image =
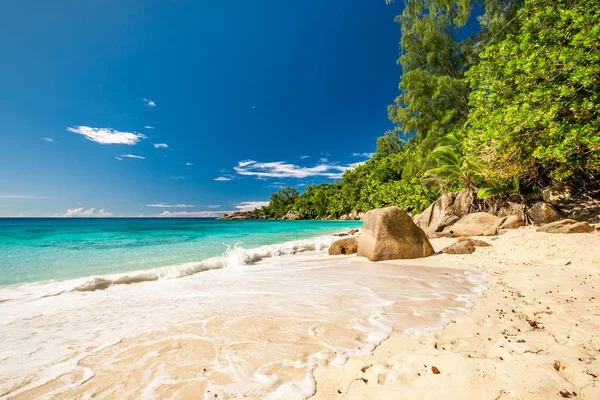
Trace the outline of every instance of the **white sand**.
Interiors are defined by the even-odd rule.
[[[584,234],[550,234],[536,233],[533,227],[524,227],[495,238],[485,238],[493,247],[479,248],[471,255],[436,255],[418,262],[423,265],[480,269],[488,273],[490,287],[484,295],[476,300],[472,312],[458,317],[442,331],[420,336],[393,336],[378,347],[371,357],[353,357],[342,367],[323,367],[316,370],[317,392],[313,399],[559,399],[563,398],[600,399],[600,264],[600,232]],[[431,242],[438,251],[454,239],[438,239]],[[412,260],[393,262],[399,266],[415,264]],[[432,365],[439,369],[439,374],[432,373]]]

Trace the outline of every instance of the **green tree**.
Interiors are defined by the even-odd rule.
[[[563,179],[578,174],[593,180],[600,170],[600,42],[600,2],[593,0],[527,0],[516,16],[521,30],[515,35],[509,35],[501,43],[487,47],[480,55],[481,61],[469,71],[468,76],[473,89],[470,98],[471,111],[468,120],[467,128],[469,133],[468,152],[482,166],[485,179],[506,182],[516,179],[527,182],[544,183],[550,178]]]
[[[298,198],[299,194],[296,188],[288,186],[279,190],[271,195],[269,205],[266,211],[268,216],[272,218],[282,218],[290,209],[294,204]]]
[[[383,136],[378,138],[376,152],[380,155],[384,157],[402,151],[403,145],[404,143],[398,132],[394,131],[388,131]]]

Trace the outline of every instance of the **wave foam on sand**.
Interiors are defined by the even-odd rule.
[[[72,398],[80,396],[155,398],[187,398],[253,395],[263,398],[306,398],[315,392],[315,383],[312,373],[320,365],[341,365],[351,356],[368,355],[392,333],[413,334],[438,329],[472,306],[471,300],[485,289],[484,275],[473,271],[436,267],[396,266],[384,263],[365,263],[351,257],[328,257],[325,250],[336,237],[322,236],[317,238],[252,249],[233,246],[221,257],[200,262],[131,273],[68,281],[21,286],[0,290],[0,319],[5,337],[0,346],[0,395],[9,398]]]

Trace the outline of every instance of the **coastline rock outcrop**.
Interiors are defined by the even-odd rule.
[[[571,233],[585,233],[592,232],[596,229],[594,227],[585,222],[580,222],[570,219],[565,219],[553,222],[544,225],[537,229],[537,232],[556,233],[562,233],[566,234]]]
[[[553,222],[558,220],[562,217],[560,213],[553,205],[543,202],[536,202],[532,207],[527,210],[527,215],[535,225],[541,225]]]
[[[439,199],[434,202],[422,213],[414,217],[413,218],[413,222],[429,236],[436,232],[440,232],[446,227],[451,225],[459,220],[459,216],[455,215],[453,211],[453,205],[455,202],[456,193],[444,193]]]
[[[352,212],[347,214],[343,214],[337,219],[340,220],[362,220],[364,217],[365,213],[363,212],[354,211]]]
[[[357,253],[358,247],[358,241],[356,237],[351,237],[336,241],[329,246],[329,255],[342,255],[353,254]]]
[[[502,230],[511,229],[515,229],[526,225],[525,221],[520,217],[515,215],[510,215],[512,216],[507,217],[504,222],[500,225],[499,229]]]
[[[444,229],[443,236],[457,237],[464,236],[490,236],[498,234],[499,228],[506,218],[507,217],[501,218],[485,212],[477,212],[479,213],[470,214],[462,218],[455,224]]]
[[[573,188],[568,184],[564,182],[560,182],[545,188],[541,190],[541,195],[544,201],[545,202],[557,206],[568,205],[573,199]]]
[[[441,253],[448,254],[471,254],[475,251],[475,247],[468,241],[461,241],[453,244],[444,248]]]
[[[472,190],[464,189],[456,193],[453,205],[453,214],[460,218],[461,218],[467,215],[475,209],[476,195]]]
[[[479,213],[470,214],[463,217],[455,224],[444,229],[444,236],[456,237],[465,236],[492,236],[498,234],[498,230],[506,218],[507,217],[501,218],[494,215],[483,212],[477,212]]]
[[[222,220],[246,220],[267,219],[261,215],[260,216],[256,209],[251,211],[241,211],[230,213],[224,213],[217,219]]]
[[[404,211],[396,206],[368,211],[365,215],[361,234],[358,240],[358,256],[363,256],[372,261],[379,261],[397,259],[409,259],[425,257],[433,254],[434,250],[423,230],[416,226],[410,216]]]
[[[284,220],[299,220],[301,219],[299,215],[293,210],[290,209],[282,218]]]

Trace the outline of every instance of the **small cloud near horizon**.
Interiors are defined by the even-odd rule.
[[[168,148],[169,146],[165,143],[156,143],[158,144],[153,144],[154,148]]]
[[[306,159],[311,157],[312,156],[304,155],[299,158],[301,159]]]
[[[62,214],[58,214],[55,216],[64,217],[108,217],[112,216],[112,213],[108,212],[103,209],[98,210],[97,212],[95,208],[86,209],[80,206],[80,208],[68,209],[66,213]]]
[[[142,98],[141,101],[146,105],[144,106],[152,108],[156,107],[156,103],[153,101],[147,98]]]
[[[56,143],[56,141],[52,138],[47,137],[43,137],[42,140],[47,141],[45,142]]]
[[[186,162],[186,164],[184,165],[189,166],[193,166],[194,164],[190,162]]]
[[[159,217],[170,218],[216,218],[220,216],[226,212],[220,211],[199,211],[193,212],[183,211],[173,212],[169,211],[165,211],[158,215]]]
[[[160,203],[157,203],[153,204],[148,204],[147,207],[164,208],[190,208],[195,207],[194,205],[178,204],[170,204]]]
[[[269,201],[253,201],[251,202],[244,202],[240,203],[235,206],[239,211],[252,211],[258,208],[269,205]]]
[[[216,181],[230,181],[234,178],[224,176],[220,176],[214,179]]]
[[[74,127],[69,127],[65,130],[84,136],[89,140],[101,144],[116,144],[135,145],[141,140],[146,138],[145,135],[132,132],[123,132],[110,128],[96,128],[85,126],[78,126]]]
[[[155,129],[155,127],[153,126],[147,125],[143,127],[146,129]]]

